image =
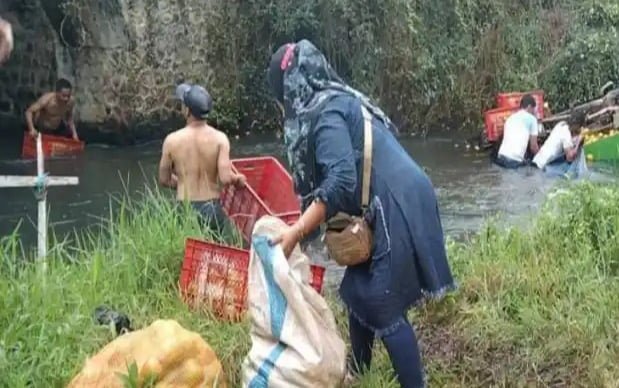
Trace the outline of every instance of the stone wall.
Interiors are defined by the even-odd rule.
[[[22,120],[24,110],[41,94],[52,89],[57,78],[64,77],[74,82],[78,131],[87,138],[102,133],[128,134],[129,127],[133,136],[142,132],[152,135],[153,128],[165,122],[165,131],[169,130],[168,125],[178,125],[178,105],[172,98],[175,84],[182,80],[201,83],[211,90],[227,86],[236,87],[236,79],[223,80],[216,85],[210,85],[217,66],[209,66],[210,59],[219,54],[210,51],[209,42],[213,29],[204,22],[210,18],[209,7],[213,3],[199,0],[0,0],[0,14],[14,24],[15,49],[10,61],[0,69],[0,114]]]
[[[62,54],[65,50],[60,47],[56,34],[38,0],[0,1],[0,15],[12,23],[15,37],[15,43],[14,50],[9,61],[0,70],[0,114],[4,117],[3,121],[14,122],[23,121],[23,114],[26,108],[43,93],[53,89],[57,77],[62,76],[72,79],[71,68],[64,65],[64,62],[59,63],[63,58]]]
[[[159,0],[110,1],[104,4],[96,0],[74,0],[75,19],[79,21],[79,26],[85,39],[75,51],[76,82],[81,86],[81,119],[86,122],[101,123],[112,128],[137,130],[155,125],[174,116],[178,106],[171,100],[176,81],[187,80],[208,84],[210,73],[204,49],[206,41],[200,26],[204,16],[204,1],[194,0],[183,1]]]

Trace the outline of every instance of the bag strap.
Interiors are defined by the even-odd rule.
[[[364,156],[363,165],[362,188],[362,209],[365,211],[369,204],[372,160],[372,148],[373,144],[372,137],[372,116],[365,106],[361,105],[361,108],[364,120]]]

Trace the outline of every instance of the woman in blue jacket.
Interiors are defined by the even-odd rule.
[[[444,239],[436,196],[429,178],[401,146],[394,135],[396,129],[382,111],[371,103],[368,98],[342,81],[327,62],[323,54],[309,41],[303,40],[295,44],[284,45],[272,56],[268,76],[271,87],[284,114],[285,142],[297,193],[301,196],[303,213],[298,222],[275,240],[288,256],[297,243],[318,232],[321,225],[339,212],[361,216],[361,196],[364,147],[364,122],[361,106],[365,107],[372,117],[372,164],[370,184],[370,203],[366,217],[373,232],[371,260],[359,265],[347,267],[340,288],[340,294],[349,311],[350,337],[354,361],[353,371],[359,373],[370,366],[374,339],[379,338],[384,342],[401,386],[408,388],[424,386],[424,376],[420,353],[414,331],[406,316],[407,310],[427,297],[438,297],[455,287],[445,252]]]

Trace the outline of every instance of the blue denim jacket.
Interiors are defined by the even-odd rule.
[[[339,291],[350,310],[363,324],[380,333],[395,329],[402,320],[405,310],[427,296],[439,296],[448,289],[455,287],[446,256],[443,233],[436,196],[430,180],[424,172],[412,159],[382,122],[374,118],[373,123],[373,142],[369,221],[374,233],[372,258],[369,262],[347,269]],[[320,112],[311,131],[307,155],[312,159],[301,164],[312,171],[303,172],[313,178],[313,193],[299,193],[326,203],[328,219],[339,211],[358,216],[361,212],[361,198],[364,136],[360,101],[352,96],[340,95],[329,100]]]

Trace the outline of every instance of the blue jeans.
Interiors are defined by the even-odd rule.
[[[517,161],[498,154],[495,160],[495,163],[503,168],[514,169],[527,165],[527,163],[523,161]]]
[[[200,222],[203,227],[208,227],[210,230],[222,235],[230,230],[231,226],[230,222],[225,213],[218,199],[207,201],[192,201],[191,205],[196,212],[198,213]]]
[[[547,176],[557,176],[575,179],[584,177],[588,174],[588,170],[584,152],[584,150],[581,146],[575,159],[571,162],[567,162],[565,155],[563,155],[553,160],[545,166],[544,171]]]
[[[402,388],[420,388],[424,387],[424,374],[421,356],[413,327],[407,322],[400,325],[396,331],[384,336],[382,340],[387,350],[397,377],[399,383]],[[375,337],[374,333],[359,323],[359,321],[350,314],[349,319],[349,328],[351,344],[353,356],[353,372],[360,373],[369,368],[372,357],[372,350]]]

